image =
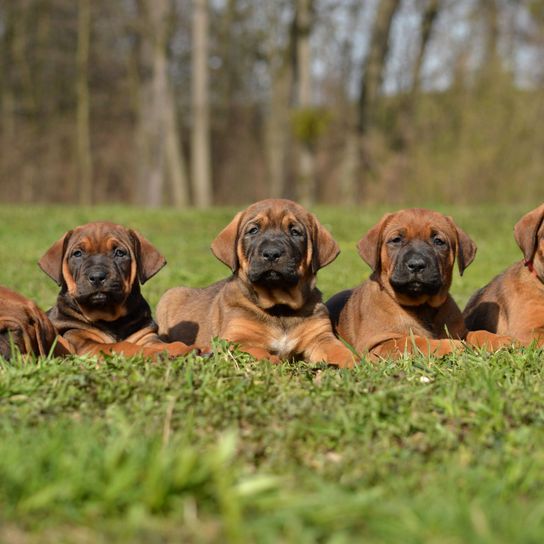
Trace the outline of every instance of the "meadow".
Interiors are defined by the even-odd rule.
[[[138,358],[111,357],[101,363],[86,357],[0,363],[0,542],[5,544],[130,542],[138,543],[209,542],[302,543],[325,542],[481,543],[542,542],[544,535],[544,353],[536,349],[506,350],[493,354],[473,350],[441,359],[415,357],[372,364],[365,362],[351,371],[299,363],[267,364],[229,350],[219,341],[210,360],[195,356],[153,364]],[[109,219],[136,228],[162,251],[169,263],[142,291],[153,306],[167,287],[183,284],[199,287],[226,276],[229,271],[209,251],[210,242],[237,210],[224,208],[207,211],[144,210],[124,207],[2,207],[0,230],[0,283],[31,297],[45,309],[53,305],[58,287],[35,265],[39,258],[67,229],[90,220]],[[462,307],[472,292],[521,256],[512,235],[513,224],[533,206],[442,207],[478,244],[477,260],[451,286],[454,297]],[[317,275],[324,298],[367,277],[369,270],[357,255],[355,244],[388,208],[320,208],[314,210],[341,245],[341,256]]]

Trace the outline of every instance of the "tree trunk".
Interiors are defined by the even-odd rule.
[[[272,13],[269,24],[269,32],[265,35],[269,43],[267,48],[269,52],[268,61],[271,79],[269,110],[265,113],[264,137],[266,144],[266,156],[268,179],[271,197],[278,198],[291,196],[287,182],[290,171],[289,165],[290,149],[293,142],[291,126],[290,112],[294,99],[293,93],[295,82],[294,74],[296,61],[294,37],[295,33],[296,17],[293,16],[287,44],[283,47],[278,48],[274,39],[284,23],[276,12]]]
[[[427,49],[428,44],[432,35],[434,25],[439,13],[439,6],[440,0],[427,0],[427,2],[422,16],[420,28],[420,37],[419,44],[412,72],[412,79],[410,91],[410,95],[415,95],[419,92],[421,85],[421,75],[423,63]]]
[[[354,107],[349,88],[349,81],[354,69],[353,55],[354,47],[358,40],[357,26],[363,5],[359,0],[352,0],[348,12],[347,27],[341,49],[341,61],[339,65],[339,83],[342,90],[339,101],[339,116],[342,120],[343,148],[340,156],[339,169],[339,184],[338,201],[345,205],[352,205],[357,199],[357,170],[359,166],[359,138],[356,128],[356,120],[354,120]]]
[[[374,169],[372,162],[372,153],[370,149],[370,134],[375,127],[377,113],[379,105],[379,100],[387,58],[389,50],[390,32],[394,16],[400,5],[400,0],[380,0],[377,10],[376,18],[373,26],[367,55],[363,67],[362,79],[359,96],[357,121],[358,161],[357,167],[352,169],[359,178],[354,182],[356,198],[359,202],[363,197],[363,188],[367,178]],[[355,146],[354,141],[348,141],[350,146]]]
[[[192,159],[191,163],[192,171],[192,182],[194,201],[195,205],[201,208],[210,206],[212,202],[210,147],[209,110],[208,84],[208,0],[193,0],[193,38],[192,61],[192,113],[193,117],[192,136]]]
[[[400,4],[400,0],[380,0],[375,22],[373,27],[367,56],[364,64],[358,104],[358,131],[362,135],[368,132],[374,122],[376,106],[382,85],[385,66],[389,49],[389,39],[392,22],[395,14]]]
[[[178,208],[186,207],[189,203],[188,189],[189,185],[185,161],[182,153],[177,120],[177,115],[173,90],[169,86],[165,98],[167,102],[166,115],[164,119],[164,127],[166,134],[166,160],[168,177],[174,206]]]
[[[398,124],[395,136],[395,147],[399,150],[404,150],[414,140],[415,134],[414,125],[415,113],[418,97],[421,91],[422,68],[429,41],[431,39],[433,28],[438,16],[440,0],[426,0],[426,4],[423,10],[421,17],[419,36],[419,43],[411,73],[411,85],[409,90],[402,99],[401,106],[398,116]]]
[[[163,203],[167,182],[170,187],[174,206],[178,207],[185,206],[188,202],[188,183],[185,164],[181,148],[174,96],[169,80],[167,47],[168,43],[168,18],[170,14],[170,4],[168,0],[140,0],[139,4],[144,24],[144,40],[140,47],[144,67],[149,67],[150,77],[145,79],[142,84],[138,141],[140,166],[139,201],[151,207],[160,207]]]
[[[265,135],[267,158],[267,167],[269,179],[270,196],[276,198],[285,197],[286,165],[286,153],[289,129],[289,99],[292,75],[290,70],[286,66],[282,66],[273,77],[271,88],[270,108],[265,120]]]
[[[296,0],[296,25],[295,36],[296,58],[296,108],[303,117],[299,122],[308,122],[304,118],[311,114],[310,109],[312,105],[311,56],[310,42],[311,24],[311,0]],[[315,158],[311,140],[299,139],[298,143],[297,164],[297,197],[304,206],[311,206],[316,200]]]
[[[483,53],[481,61],[481,83],[483,87],[487,86],[491,84],[495,75],[500,72],[500,60],[498,52],[499,32],[499,13],[498,0],[481,0],[481,8],[484,21],[484,28]]]
[[[12,54],[20,86],[19,92],[15,91],[13,98],[14,113],[21,107],[24,111],[24,117],[35,122],[37,107],[35,96],[35,84],[32,70],[27,53],[28,35],[28,22],[31,15],[32,6],[21,3],[16,5],[13,12],[13,33],[11,37]],[[34,161],[24,161],[21,167],[21,171],[18,182],[22,202],[33,202],[35,193],[34,180],[38,177]],[[29,132],[34,136],[31,140],[32,145],[36,132],[33,125]]]
[[[13,70],[16,64],[13,60],[14,20],[16,16],[13,4],[7,3],[2,14],[2,18],[4,22],[0,54],[1,70],[1,88],[0,92],[1,108],[1,120],[0,131],[5,142],[9,142],[14,141],[15,135],[15,98],[13,90]],[[3,145],[0,152],[4,153],[5,148]]]
[[[88,83],[88,69],[91,23],[90,0],[78,0],[78,24],[76,88],[77,104],[76,121],[77,127],[76,142],[77,148],[77,169],[79,177],[79,203],[83,205],[90,205],[93,199],[92,190],[92,159],[90,141],[90,103]]]

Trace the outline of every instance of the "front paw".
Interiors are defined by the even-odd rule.
[[[354,367],[358,360],[355,354],[340,342],[323,346],[321,346],[318,350],[314,350],[311,354],[309,358],[311,362],[323,362],[342,368],[346,368],[350,369]]]
[[[191,352],[200,353],[199,349],[192,345],[187,345],[183,342],[175,341],[176,342],[164,343],[155,343],[147,346],[144,350],[144,355],[150,356],[155,359],[160,358],[174,358],[186,355]]]
[[[480,330],[478,331],[469,331],[466,337],[466,342],[470,345],[479,348],[483,348],[492,351],[496,351],[502,348],[511,346],[516,342],[512,337],[504,335],[500,335],[484,330]]]
[[[179,341],[178,341],[167,344],[168,348],[167,349],[168,355],[172,357],[184,356],[190,353],[194,353],[198,355],[202,353],[202,349],[194,345],[188,345]]]

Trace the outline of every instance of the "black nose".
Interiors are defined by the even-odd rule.
[[[416,273],[424,270],[428,266],[424,258],[420,256],[412,256],[406,261],[406,265],[410,272]]]
[[[267,245],[261,248],[261,253],[262,257],[268,261],[273,262],[277,261],[284,253],[284,249],[276,245]]]
[[[97,287],[104,283],[105,280],[107,276],[107,272],[101,269],[93,269],[95,270],[91,270],[88,274],[88,278],[90,282],[93,286]]]

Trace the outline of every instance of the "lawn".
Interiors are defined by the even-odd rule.
[[[350,372],[301,363],[273,366],[230,352],[219,342],[211,360],[191,357],[153,365],[137,358],[112,357],[100,365],[91,358],[0,363],[0,540],[1,544],[128,542],[144,543],[205,542],[305,543],[326,542],[481,543],[542,542],[544,538],[544,354],[539,350],[506,351],[491,355],[472,351],[439,360],[417,357],[396,362],[367,363]],[[46,308],[53,303],[57,287],[35,264],[44,251],[70,227],[95,219],[111,219],[138,229],[162,251],[170,264],[142,289],[153,306],[167,287],[183,284],[203,286],[229,273],[208,251],[212,238],[233,216],[235,209],[220,209],[207,212],[145,211],[121,207],[91,209],[2,207],[0,284],[19,290]],[[461,279],[457,273],[451,292],[462,306],[473,291],[521,255],[512,237],[512,225],[528,208],[443,208],[479,244],[478,256]],[[356,240],[388,210],[319,208],[315,211],[339,242],[343,251],[337,260],[319,273],[318,283],[326,297],[367,277],[368,269],[355,252]]]

